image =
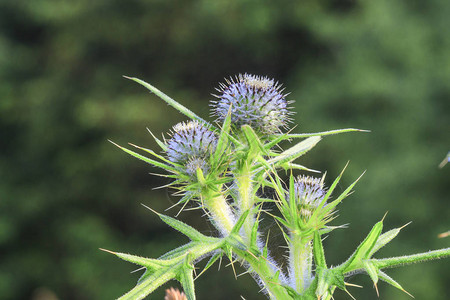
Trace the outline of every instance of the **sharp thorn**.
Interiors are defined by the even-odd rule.
[[[374,281],[374,285],[377,295],[378,299],[379,297],[379,291],[376,283]]]
[[[404,228],[413,222],[411,221],[407,223],[398,229],[400,230]]]
[[[158,215],[160,214],[151,208],[142,203],[140,204],[143,206],[154,213]]]
[[[99,249],[99,250],[112,254],[117,255],[117,253],[106,249],[100,248]]]
[[[388,212],[387,210],[383,217],[381,221],[383,222],[388,213]]]

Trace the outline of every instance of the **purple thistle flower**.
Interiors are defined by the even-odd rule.
[[[191,175],[195,174],[197,167],[201,168],[203,172],[207,172],[209,168],[207,161],[211,153],[215,151],[217,144],[217,136],[210,130],[196,121],[190,121],[188,122],[182,122],[175,125],[171,134],[171,139],[167,141],[167,153],[168,159],[172,162],[182,165],[190,176]]]
[[[323,185],[323,178],[318,178],[307,176],[298,176],[294,181],[294,191],[295,197],[294,197],[300,212],[304,217],[309,217],[312,213],[320,204],[326,194],[326,190]]]
[[[212,115],[216,117],[218,121],[223,121],[226,117],[231,105],[231,122],[238,128],[245,124],[249,125],[258,132],[265,134],[271,134],[279,132],[282,127],[286,128],[287,124],[290,120],[289,116],[291,113],[288,106],[291,102],[286,100],[286,95],[282,93],[281,86],[272,79],[265,77],[246,74],[240,74],[234,79],[226,80],[226,84],[221,83],[219,88],[216,89],[221,95],[213,95],[220,99],[212,102],[213,111]]]

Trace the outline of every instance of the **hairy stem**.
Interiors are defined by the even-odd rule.
[[[234,226],[236,221],[231,209],[225,198],[222,194],[209,190],[205,190],[202,194],[203,201],[206,208],[209,212],[212,220],[217,229],[225,236],[229,234]]]
[[[290,250],[289,262],[290,278],[291,287],[293,287],[301,295],[307,288],[311,282],[312,262],[312,249],[310,241],[305,242],[300,235],[293,234],[291,238],[291,242],[289,246]]]
[[[271,266],[269,261],[268,261],[261,256],[257,257],[251,254],[247,251],[239,249],[232,250],[241,258],[245,260],[249,265],[251,271],[255,272],[262,281],[260,284],[265,288],[269,295],[270,299],[277,299],[281,300],[288,299],[293,299],[288,293],[286,289],[282,286],[278,277],[278,276],[282,276],[275,270],[274,266]]]
[[[253,194],[254,194],[252,178],[249,165],[248,163],[243,167],[242,171],[237,178],[237,183],[239,194],[239,199],[238,203],[241,214],[242,213],[252,208],[254,203],[254,199]],[[243,227],[244,231],[244,241],[248,244],[250,241],[251,234],[254,222],[255,222],[255,217],[254,213],[250,212],[247,218],[244,223]]]
[[[418,254],[396,257],[391,258],[379,259],[375,260],[375,264],[379,269],[387,268],[391,268],[400,266],[429,260],[442,258],[450,256],[450,248],[444,248],[446,249],[441,249]]]

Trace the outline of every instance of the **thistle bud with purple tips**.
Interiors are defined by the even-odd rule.
[[[310,217],[312,213],[319,205],[323,199],[326,193],[323,184],[323,178],[318,178],[307,176],[302,175],[297,177],[294,181],[294,185],[295,199],[299,212],[303,217]]]
[[[281,132],[281,128],[286,128],[291,113],[288,106],[290,102],[286,100],[286,96],[278,83],[268,77],[258,76],[247,74],[240,74],[234,79],[227,80],[225,84],[220,84],[220,88],[217,89],[220,95],[214,95],[219,99],[212,102],[213,112],[213,116],[216,116],[218,121],[222,122],[231,108],[231,122],[238,128],[243,125],[249,125],[257,132],[264,134],[272,134]]]
[[[203,125],[196,121],[180,122],[173,127],[173,132],[171,138],[167,142],[167,154],[169,161],[179,165],[181,169],[189,175],[195,175],[197,168],[199,168],[205,173],[209,171],[209,158],[216,148],[217,144],[217,135]]]

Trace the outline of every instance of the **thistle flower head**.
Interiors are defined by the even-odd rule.
[[[209,168],[207,161],[212,152],[214,152],[217,145],[217,136],[210,130],[196,121],[191,121],[187,122],[181,122],[174,126],[171,136],[167,143],[167,156],[170,161],[181,165],[186,168],[186,172],[190,175],[195,174],[197,167],[201,168],[203,172],[207,172]]]
[[[326,190],[323,185],[323,178],[318,178],[307,176],[298,176],[294,181],[294,197],[300,212],[300,214],[308,218],[312,213],[319,205],[323,199],[326,193]]]
[[[243,125],[249,125],[258,132],[265,134],[272,134],[280,131],[281,127],[287,127],[287,124],[290,120],[288,106],[289,102],[286,99],[286,95],[283,94],[280,85],[272,79],[265,77],[246,74],[240,74],[234,79],[226,80],[226,84],[221,84],[217,90],[220,94],[215,96],[219,99],[212,102],[213,114],[220,122],[225,119],[231,106],[231,122],[238,128]]]

